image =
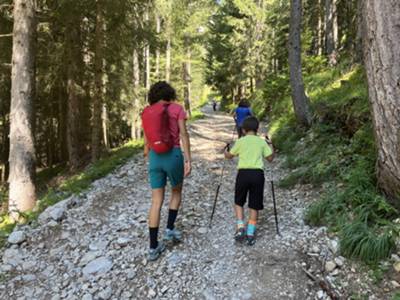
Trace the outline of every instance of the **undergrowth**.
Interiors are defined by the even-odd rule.
[[[44,171],[38,174],[38,181],[43,185],[53,176],[64,176],[68,177],[59,185],[48,189],[43,189],[47,191],[40,196],[36,207],[33,212],[27,213],[25,216],[26,222],[30,222],[36,219],[38,215],[48,207],[55,204],[60,201],[67,198],[72,195],[77,195],[87,189],[90,185],[94,181],[105,176],[126,162],[143,147],[143,141],[138,141],[136,142],[130,142],[121,147],[112,150],[105,156],[97,162],[90,165],[80,173],[68,176],[62,173],[64,169],[62,168],[58,168]],[[3,245],[8,235],[11,233],[15,226],[14,222],[9,218],[7,214],[0,215],[0,246]]]
[[[330,229],[339,234],[341,253],[348,257],[361,260],[369,264],[374,264],[380,260],[388,257],[394,248],[399,229],[393,221],[399,212],[385,200],[377,188],[375,169],[376,155],[374,138],[364,70],[360,66],[350,67],[343,65],[336,68],[328,68],[323,61],[313,61],[310,68],[306,67],[305,85],[311,102],[315,121],[311,129],[299,129],[294,119],[289,88],[289,79],[284,74],[270,78],[266,84],[263,99],[267,99],[267,105],[262,106],[258,100],[254,101],[258,116],[270,115],[274,117],[270,125],[269,131],[279,152],[286,155],[284,166],[292,171],[279,183],[283,187],[291,187],[297,184],[311,184],[321,188],[323,192],[321,198],[307,209],[305,221],[314,226],[328,225]]]

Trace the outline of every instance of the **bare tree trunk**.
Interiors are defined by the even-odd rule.
[[[103,142],[106,149],[109,149],[110,147],[109,139],[108,134],[108,116],[107,107],[104,103],[102,106],[102,115],[101,115],[103,134]]]
[[[189,46],[187,46],[187,53],[186,62],[183,63],[183,78],[185,83],[184,92],[184,99],[185,109],[188,113],[189,117],[191,117],[191,66],[191,51]]]
[[[331,65],[336,65],[337,63],[338,36],[338,28],[337,9],[336,0],[325,0],[325,23],[326,29],[325,33],[326,35],[326,52],[328,56]]]
[[[399,82],[400,74],[400,2],[397,0],[387,0],[383,1],[369,0],[365,0],[364,5],[363,14],[365,21],[364,50],[364,57],[368,78],[370,99],[372,106],[375,134],[378,152],[377,169],[378,183],[381,188],[397,207],[400,207],[400,94],[400,86]]]
[[[361,63],[363,58],[363,44],[362,38],[364,34],[363,31],[363,16],[362,12],[363,8],[363,4],[364,0],[357,0],[357,31],[354,48],[355,53],[354,57],[354,61],[358,63]]]
[[[155,65],[156,63],[155,72],[155,76],[158,81],[160,78],[160,51],[158,46],[157,45],[156,52],[156,60]],[[156,30],[157,36],[160,34],[161,30],[161,20],[159,14],[156,14]]]
[[[134,97],[133,102],[133,108],[131,126],[132,124],[131,131],[131,138],[137,140],[135,139],[140,139],[140,128],[139,124],[140,120],[140,100],[139,96],[140,82],[140,75],[139,60],[138,53],[136,49],[134,49],[133,54],[133,93]]]
[[[291,0],[291,15],[290,22],[289,45],[289,55],[290,77],[292,92],[292,99],[296,118],[299,124],[308,127],[311,125],[312,118],[309,105],[309,101],[305,93],[302,71],[301,52],[301,30],[302,8],[302,0]]]
[[[33,128],[33,109],[35,78],[34,74],[35,62],[35,50],[36,20],[34,0],[14,0],[14,17],[12,63],[12,77],[11,100],[10,125],[10,147],[9,162],[10,166],[9,187],[9,211],[11,216],[14,220],[18,220],[20,216],[20,212],[25,212],[34,208],[36,201],[36,192],[34,183],[35,165],[35,154]]]
[[[78,72],[77,61],[80,53],[79,46],[75,44],[78,37],[79,24],[71,22],[67,34],[68,60],[67,71],[67,92],[68,96],[67,105],[67,141],[69,164],[70,170],[74,171],[79,168],[80,163],[79,146],[79,121],[80,115],[78,89],[79,87],[77,82]]]
[[[168,83],[170,81],[171,65],[171,38],[172,37],[168,36],[166,50],[166,64],[165,79]]]
[[[103,95],[103,42],[104,36],[103,29],[104,23],[101,2],[97,0],[96,7],[97,12],[96,19],[95,44],[95,92],[93,101],[92,134],[92,151],[91,156],[92,162],[98,160],[100,156],[101,138],[101,133],[102,123],[101,119],[102,115]]]
[[[323,54],[324,34],[324,30],[323,19],[322,15],[323,17],[322,11],[323,13],[322,4],[322,0],[318,0],[318,41],[318,46],[317,51],[318,55],[322,55]]]

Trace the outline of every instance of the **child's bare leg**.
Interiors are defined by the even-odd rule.
[[[242,220],[243,222],[244,218],[244,211],[243,207],[239,206],[240,205],[235,205],[235,209],[236,217],[237,220]]]
[[[244,210],[242,206],[236,205],[235,206],[235,212],[237,221],[236,222],[236,230],[235,239],[238,241],[242,241],[245,237],[245,231],[244,214]]]
[[[258,218],[258,211],[253,209],[249,209],[249,221],[251,221],[255,222],[256,225]]]
[[[258,211],[253,209],[249,209],[249,220],[247,228],[247,232],[248,244],[250,245],[254,245],[255,241],[254,234],[255,236],[256,227],[258,216]]]

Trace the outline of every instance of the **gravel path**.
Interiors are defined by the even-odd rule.
[[[0,268],[0,299],[145,299],[149,298],[164,299],[328,299],[327,293],[322,290],[305,274],[304,269],[319,276],[321,266],[320,259],[313,259],[314,256],[334,259],[337,243],[327,237],[324,229],[314,230],[305,225],[302,217],[304,204],[314,197],[312,190],[290,191],[277,188],[276,192],[282,237],[276,235],[269,184],[266,184],[265,197],[266,208],[261,216],[257,245],[251,247],[235,244],[234,239],[233,194],[236,171],[234,161],[227,162],[227,171],[222,187],[212,229],[208,228],[213,199],[223,160],[221,151],[225,142],[231,139],[233,127],[231,118],[219,113],[213,114],[207,110],[207,117],[190,125],[194,161],[192,176],[185,182],[184,201],[176,225],[184,232],[184,242],[176,245],[169,245],[165,254],[157,262],[147,262],[146,257],[148,246],[147,214],[150,202],[149,197],[150,193],[145,164],[139,155],[113,173],[93,184],[90,190],[77,197],[71,198],[49,209],[41,215],[38,226],[34,228],[24,226],[17,229],[8,248],[1,250],[3,259]],[[278,160],[271,165],[277,180],[283,173]],[[165,225],[168,200],[163,210],[161,233]],[[333,269],[340,267],[336,263]]]

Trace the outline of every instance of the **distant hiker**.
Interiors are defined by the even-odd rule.
[[[245,136],[237,140],[234,146],[231,150],[225,150],[225,158],[230,159],[239,156],[238,171],[235,188],[235,210],[237,221],[237,226],[235,236],[236,241],[242,241],[247,237],[247,244],[252,246],[255,242],[255,234],[258,215],[258,211],[263,209],[264,187],[265,178],[264,177],[264,158],[271,162],[273,159],[273,149],[260,137],[256,135],[259,128],[259,121],[254,116],[245,118],[242,124],[242,129]],[[243,207],[247,199],[248,195],[249,219],[247,229],[245,228],[244,213]]]
[[[213,111],[215,112],[217,109],[217,103],[215,99],[213,99],[212,102]]]
[[[165,249],[165,244],[162,242],[158,242],[158,235],[160,219],[160,211],[164,200],[165,188],[168,179],[171,185],[171,198],[169,204],[169,211],[167,227],[164,236],[164,240],[169,241],[180,241],[182,237],[181,232],[176,229],[174,225],[180,205],[182,196],[182,188],[184,177],[190,175],[191,171],[191,162],[190,141],[188,132],[186,126],[187,115],[182,106],[174,102],[176,99],[176,91],[167,82],[158,82],[153,85],[149,91],[148,100],[150,105],[145,108],[142,115],[142,122],[145,135],[145,140],[144,155],[148,160],[148,170],[150,183],[152,190],[152,203],[149,214],[150,249],[148,255],[150,261],[156,260]],[[182,142],[183,154],[181,149],[180,140]]]
[[[239,138],[243,136],[242,129],[241,129],[244,119],[249,116],[252,116],[253,114],[251,110],[250,105],[246,100],[241,100],[239,103],[238,107],[235,109],[233,114],[236,124],[238,135]]]

